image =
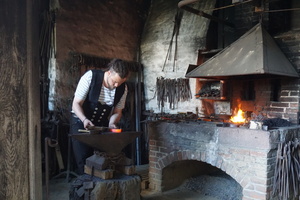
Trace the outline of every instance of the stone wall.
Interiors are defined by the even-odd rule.
[[[161,111],[169,113],[186,112],[188,111],[195,112],[196,107],[201,106],[200,101],[193,98],[189,101],[183,102],[179,102],[175,109],[170,109],[167,103],[163,109],[159,109],[157,99],[156,79],[159,77],[163,77],[172,79],[179,78],[184,78],[189,65],[190,64],[197,64],[198,50],[205,48],[206,42],[206,35],[210,21],[206,18],[184,11],[180,25],[177,41],[177,56],[175,59],[175,53],[176,37],[173,38],[173,44],[170,50],[170,58],[167,54],[173,34],[175,16],[178,10],[177,1],[152,1],[151,11],[149,14],[147,22],[144,28],[141,44],[141,59],[144,66],[144,77],[145,89],[146,109],[156,112],[161,112]],[[208,10],[215,7],[215,1],[205,0],[198,3],[189,5],[198,10]],[[193,95],[195,94],[195,79],[190,79],[191,91]],[[208,14],[213,13],[210,10]],[[176,60],[174,65],[174,59]]]
[[[197,160],[218,168],[225,172],[237,181],[243,188],[243,199],[247,200],[254,199],[271,199],[272,188],[277,148],[278,143],[291,140],[300,136],[300,131],[299,127],[290,128],[267,131],[238,128],[219,127],[214,123],[200,123],[192,122],[170,123],[162,121],[152,122],[148,123],[150,137],[149,174],[150,188],[157,191],[163,191],[164,180],[162,178],[162,172],[164,168],[177,161],[190,160]]]

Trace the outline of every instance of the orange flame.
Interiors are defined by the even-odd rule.
[[[244,113],[239,107],[239,109],[236,115],[231,117],[230,120],[231,121],[235,123],[244,123],[246,119],[244,117]]]

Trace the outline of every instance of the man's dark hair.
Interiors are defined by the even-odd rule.
[[[123,60],[119,59],[114,58],[116,59],[111,60],[109,64],[108,65],[108,69],[111,70],[115,71],[120,77],[121,78],[123,79],[129,76],[129,71],[128,67],[124,64]]]

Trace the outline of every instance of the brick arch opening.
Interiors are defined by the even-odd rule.
[[[165,191],[173,189],[177,187],[178,187],[184,183],[184,181],[192,177],[217,173],[219,169],[206,163],[200,161],[194,160],[182,160],[180,161],[176,161],[167,166],[162,169],[162,184],[161,182],[162,191]]]
[[[208,195],[217,197],[221,199],[226,199],[230,196],[230,199],[241,199],[243,195],[243,187],[234,179],[229,175],[220,169],[207,163],[201,161],[195,160],[179,160],[172,163],[161,169],[161,186],[162,192],[168,191],[176,189],[176,191],[180,190],[185,191],[189,191],[197,193],[200,195]]]
[[[206,154],[206,152],[193,151],[187,150],[181,151],[174,151],[161,158],[159,162],[161,167],[160,170],[162,183],[161,181],[161,190],[166,191],[177,187],[183,183],[187,179],[191,177],[196,177],[196,176],[216,174],[225,173],[229,175],[232,179],[236,181],[237,184],[241,184],[235,179],[244,180],[244,178],[239,177],[237,173],[232,170],[225,170],[228,169],[234,169],[234,166],[231,166],[231,164],[224,162],[222,156],[216,156],[216,160],[215,158],[213,162]]]
[[[149,188],[156,191],[163,191],[168,188],[163,184],[167,178],[162,172],[169,167],[174,167],[172,163],[177,163],[178,161],[191,160],[206,163],[212,166],[219,168],[236,181],[242,187],[243,199],[251,199],[255,200],[266,199],[266,200],[273,199],[272,191],[274,174],[274,167],[276,159],[276,153],[279,140],[286,138],[293,138],[299,128],[293,129],[287,129],[283,132],[281,129],[269,131],[253,130],[238,128],[219,127],[212,123],[177,123],[153,122],[149,124],[149,169]]]

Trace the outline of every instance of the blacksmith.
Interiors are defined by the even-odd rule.
[[[108,65],[107,70],[89,70],[82,76],[77,86],[72,105],[72,116],[70,130],[71,134],[78,133],[78,129],[86,129],[90,126],[97,126],[113,128],[118,128],[117,125],[122,115],[122,110],[124,107],[127,94],[127,87],[125,83],[129,75],[129,70],[121,59],[113,59]],[[85,159],[93,154],[93,149],[90,147],[72,138],[72,143],[74,155],[78,169],[78,174],[83,174],[84,172]]]

